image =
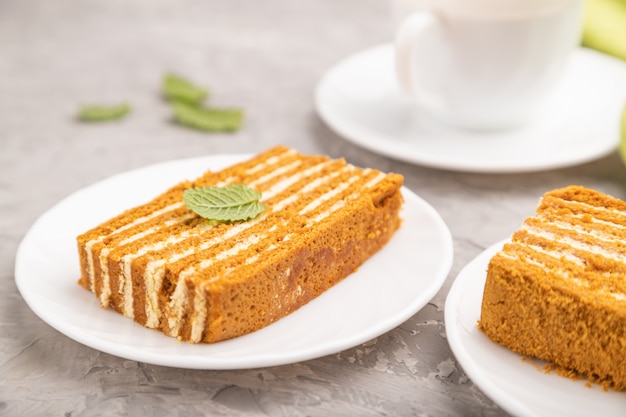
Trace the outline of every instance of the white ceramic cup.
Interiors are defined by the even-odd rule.
[[[472,129],[501,129],[517,127],[527,122],[537,113],[564,71],[571,54],[579,43],[582,30],[583,0],[396,0],[394,12],[398,22],[395,43],[396,69],[400,85],[414,98],[418,111],[448,125]]]

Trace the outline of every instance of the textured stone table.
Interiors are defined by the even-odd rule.
[[[0,416],[164,416],[168,415],[293,416],[357,415],[362,416],[500,416],[507,415],[470,381],[449,350],[443,322],[445,297],[459,270],[482,250],[511,233],[534,208],[539,196],[548,189],[579,183],[625,198],[626,171],[616,153],[588,164],[560,170],[527,174],[490,175],[447,172],[398,162],[358,148],[333,133],[315,116],[312,93],[323,72],[346,55],[390,39],[387,2],[371,0],[261,1],[247,0],[215,1],[168,0],[152,1],[89,0],[85,1],[4,0],[0,5],[0,296]],[[280,142],[304,152],[342,156],[357,165],[397,171],[406,177],[406,185],[436,208],[453,232],[455,254],[452,269],[442,289],[425,308],[394,330],[364,344],[339,353],[301,363],[261,369],[229,371],[197,371],[154,366],[114,357],[84,346],[55,331],[31,312],[18,292],[14,280],[14,258],[20,241],[36,218],[68,194],[111,175],[161,161],[220,153],[257,152]],[[170,122],[169,109],[158,93],[161,77],[169,69],[211,86],[215,104],[244,106],[246,113],[245,127],[235,134],[209,135],[182,128]],[[135,106],[130,118],[97,126],[77,123],[74,115],[80,103],[127,100]]]

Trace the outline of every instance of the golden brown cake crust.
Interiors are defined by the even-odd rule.
[[[403,200],[401,192],[403,176],[354,167],[343,160],[332,160],[325,156],[305,156],[283,146],[278,146],[241,163],[217,172],[208,172],[197,180],[184,182],[146,204],[129,210],[78,237],[81,272],[80,284],[98,297],[103,307],[109,307],[147,327],[158,329],[170,336],[189,342],[214,342],[242,335],[262,328],[299,308],[354,271],[386,243],[401,224],[399,213]],[[212,224],[186,208],[182,202],[182,192],[189,187],[245,183],[261,192],[266,209],[260,216],[247,222]]]
[[[573,186],[547,193],[538,207],[536,215],[526,220],[524,224],[490,261],[484,290],[479,327],[489,338],[520,354],[545,360],[617,390],[626,390],[626,271],[623,255],[614,255],[624,253],[623,239],[626,214],[617,213],[626,209],[624,202],[583,187]]]

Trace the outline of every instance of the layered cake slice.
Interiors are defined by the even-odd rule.
[[[573,186],[545,193],[534,216],[528,218],[510,240],[489,262],[479,327],[491,339],[522,355],[538,358],[553,363],[558,369],[581,376],[619,390],[626,388],[626,202],[580,186]]]
[[[324,156],[304,156],[289,148],[277,146],[246,161],[217,172],[208,172],[199,178],[176,185],[146,204],[131,209],[77,237],[81,271],[80,285],[94,293],[103,307],[109,307],[146,327],[162,330],[166,335],[190,342],[214,342],[256,331],[296,310],[354,271],[385,244],[401,224],[399,213],[403,200],[401,193],[402,176],[353,166],[340,159],[334,160]],[[240,183],[259,193],[263,211],[255,217],[239,221],[219,221],[202,217],[188,208],[182,197],[186,190],[221,189]]]

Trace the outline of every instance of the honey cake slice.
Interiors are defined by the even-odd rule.
[[[403,201],[401,191],[402,175],[355,167],[342,159],[331,159],[326,156],[306,156],[284,146],[277,146],[250,159],[217,172],[207,172],[195,180],[182,182],[145,204],[128,210],[77,237],[81,271],[80,285],[94,293],[103,308],[111,308],[146,327],[157,329],[182,341],[211,343],[256,331],[289,314],[318,296],[351,273],[388,242],[401,223],[399,214]],[[186,189],[201,187],[222,187],[234,184],[244,184],[261,193],[265,211],[255,218],[240,222],[211,222],[188,209],[182,198]]]
[[[529,217],[504,246],[490,261],[484,290],[479,327],[490,339],[520,354],[541,359],[556,365],[560,373],[582,376],[617,390],[626,390],[626,264],[626,202],[581,186],[571,186],[546,193],[541,200],[534,216]]]

